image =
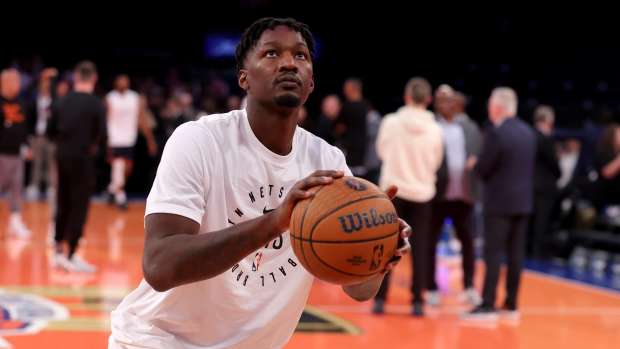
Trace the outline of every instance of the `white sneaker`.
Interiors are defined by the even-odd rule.
[[[476,306],[480,305],[482,303],[482,299],[478,293],[474,288],[467,288],[463,293],[461,297],[462,301],[466,302],[475,307]]]
[[[93,273],[97,271],[97,269],[94,265],[90,264],[80,257],[76,255],[74,255],[69,262],[72,264],[72,270],[70,271],[89,273]]]
[[[52,261],[52,267],[65,270],[66,271],[71,271],[73,267],[72,263],[69,260],[65,255],[61,253],[55,252]]]
[[[39,191],[36,186],[28,186],[26,190],[26,199],[29,201],[37,201],[39,197]]]
[[[439,306],[441,302],[440,294],[439,291],[428,291],[426,295],[426,302],[428,305],[435,306]]]
[[[55,246],[55,222],[51,221],[50,220],[47,236],[47,242],[48,246]]]
[[[14,213],[10,215],[8,233],[14,235],[19,238],[26,239],[31,236],[31,232],[24,224],[22,220],[20,214]]]

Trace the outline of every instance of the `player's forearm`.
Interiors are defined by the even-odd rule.
[[[620,173],[620,155],[613,160],[602,168],[602,174],[606,179],[610,179],[615,177],[616,176]]]
[[[361,302],[369,300],[375,297],[381,285],[384,278],[384,274],[380,274],[367,281],[360,284],[348,285],[342,287],[345,293],[355,300]]]
[[[279,233],[274,224],[270,213],[258,218],[244,222],[222,230],[199,235],[179,234],[170,235],[150,244],[145,250],[143,262],[143,267],[145,278],[153,288],[159,291],[165,291],[174,287],[215,277],[229,269],[245,257],[263,246],[271,240],[277,237]]]

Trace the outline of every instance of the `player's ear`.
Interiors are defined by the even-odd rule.
[[[312,77],[310,81],[310,91],[308,92],[312,93],[314,89],[315,85],[313,77]]]
[[[249,89],[249,85],[247,79],[247,70],[243,69],[241,69],[238,74],[238,85],[245,91],[247,91]]]

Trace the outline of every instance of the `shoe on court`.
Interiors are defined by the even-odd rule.
[[[385,313],[384,308],[384,300],[380,299],[376,299],[374,302],[372,309],[372,313],[376,315],[381,315]]]
[[[476,306],[480,305],[482,303],[482,299],[476,290],[477,289],[471,288],[467,288],[463,293],[462,297],[462,301],[466,302],[475,307]]]
[[[72,266],[71,270],[69,271],[88,273],[92,273],[96,272],[97,268],[94,265],[90,264],[80,257],[76,255],[73,255],[73,256],[69,261]]]
[[[22,220],[20,215],[16,214],[12,214],[9,220],[9,225],[8,230],[9,234],[13,235],[19,238],[26,239],[31,236],[31,232],[25,225]]]
[[[438,290],[433,290],[435,291],[428,291],[426,295],[426,303],[432,306],[439,306],[441,302],[441,299],[440,294]]]
[[[412,311],[411,314],[415,317],[423,317],[424,315],[423,303],[421,302],[414,302],[412,307]]]
[[[469,321],[482,321],[493,322],[497,321],[498,317],[497,311],[494,307],[481,304],[469,312],[462,315],[461,319]]]
[[[61,253],[55,252],[53,257],[52,260],[52,267],[59,269],[61,269],[67,271],[71,271],[73,267],[73,266],[69,260],[65,255]]]

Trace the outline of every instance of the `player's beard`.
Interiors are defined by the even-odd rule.
[[[301,104],[301,99],[297,96],[296,95],[287,93],[287,94],[280,95],[275,97],[274,100],[275,104],[280,107],[293,108],[299,107]]]

